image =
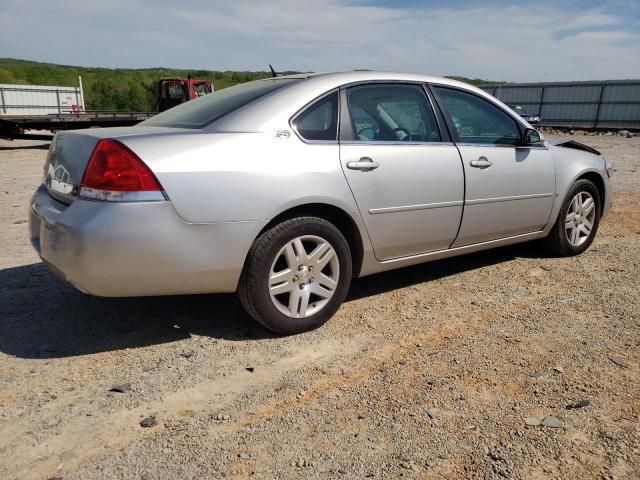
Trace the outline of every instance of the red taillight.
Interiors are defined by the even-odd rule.
[[[82,180],[81,187],[107,191],[124,192],[161,191],[161,187],[154,175],[141,159],[124,145],[116,140],[110,139],[101,139],[97,144],[87,166]]]

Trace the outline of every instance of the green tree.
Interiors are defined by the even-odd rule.
[[[82,76],[85,96],[85,103],[88,109],[100,110],[151,111],[155,110],[154,87],[162,77],[175,77],[186,78],[189,74],[195,79],[212,80],[216,91],[239,83],[272,76],[268,71],[244,71],[240,72],[228,71],[190,70],[159,68],[133,69],[111,69],[95,67],[84,67],[68,66],[5,58],[0,58],[0,83],[42,85],[51,85],[74,86],[78,84],[78,76]],[[483,83],[483,80],[460,77],[450,77],[474,84]]]

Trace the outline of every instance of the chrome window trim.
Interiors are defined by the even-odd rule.
[[[457,146],[485,148],[510,148],[514,149],[517,147],[516,145],[506,144],[479,143],[464,142],[455,143]]]
[[[533,144],[531,145],[518,145],[517,144],[516,149],[525,149],[544,150],[549,150],[549,146],[542,144]]]
[[[535,144],[536,145],[521,145],[499,144],[485,144],[465,142],[454,143],[457,146],[462,147],[489,148],[504,148],[525,149],[548,150],[548,146]]]
[[[341,85],[341,88],[345,88],[345,89],[357,86],[373,84],[400,84],[411,85],[422,86],[426,83],[424,81],[412,80],[393,80],[375,79],[370,80],[362,80],[351,82]]]
[[[299,132],[295,132],[298,137],[303,143],[311,145],[337,145],[339,142],[336,140],[306,140],[297,133]]]
[[[289,120],[289,125],[299,139],[306,144],[338,144],[339,142],[340,120],[341,118],[339,93],[340,87],[335,87],[310,101],[298,110]],[[313,140],[305,139],[300,133],[295,125],[295,120],[307,110],[311,106],[334,93],[338,95],[337,121],[336,130],[336,140]]]
[[[341,145],[345,145],[360,146],[364,145],[377,146],[417,146],[455,146],[453,142],[423,142],[397,141],[365,141],[348,140],[339,142]]]

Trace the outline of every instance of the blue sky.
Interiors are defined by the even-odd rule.
[[[502,0],[397,0],[234,0],[117,0],[101,1],[79,0],[3,0],[0,4],[0,57],[12,57],[74,65],[120,67],[166,66],[226,70],[264,70],[270,62],[281,70],[330,71],[363,68],[473,77],[512,81],[579,80],[640,78],[640,0],[555,0],[510,1]]]

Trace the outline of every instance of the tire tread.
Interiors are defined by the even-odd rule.
[[[569,189],[561,207],[556,220],[548,235],[543,239],[543,243],[547,249],[561,256],[574,256],[582,253],[589,247],[596,235],[599,224],[600,216],[602,207],[601,200],[597,187],[590,180],[584,179],[579,179]],[[588,190],[593,197],[597,208],[594,225],[591,236],[584,244],[578,247],[574,247],[568,242],[564,228],[566,213],[569,203],[577,193],[582,190]]]
[[[319,217],[309,216],[298,216],[283,221],[267,230],[258,237],[250,249],[237,291],[241,303],[252,318],[268,329],[281,334],[293,333],[288,329],[281,328],[275,323],[268,320],[263,314],[255,301],[260,283],[259,276],[259,265],[268,255],[268,250],[278,238],[290,230],[300,226],[312,224],[319,224],[334,230],[342,239],[348,247],[347,243],[340,231],[331,223]],[[349,248],[347,248],[348,257],[347,261],[351,262],[351,258]]]

